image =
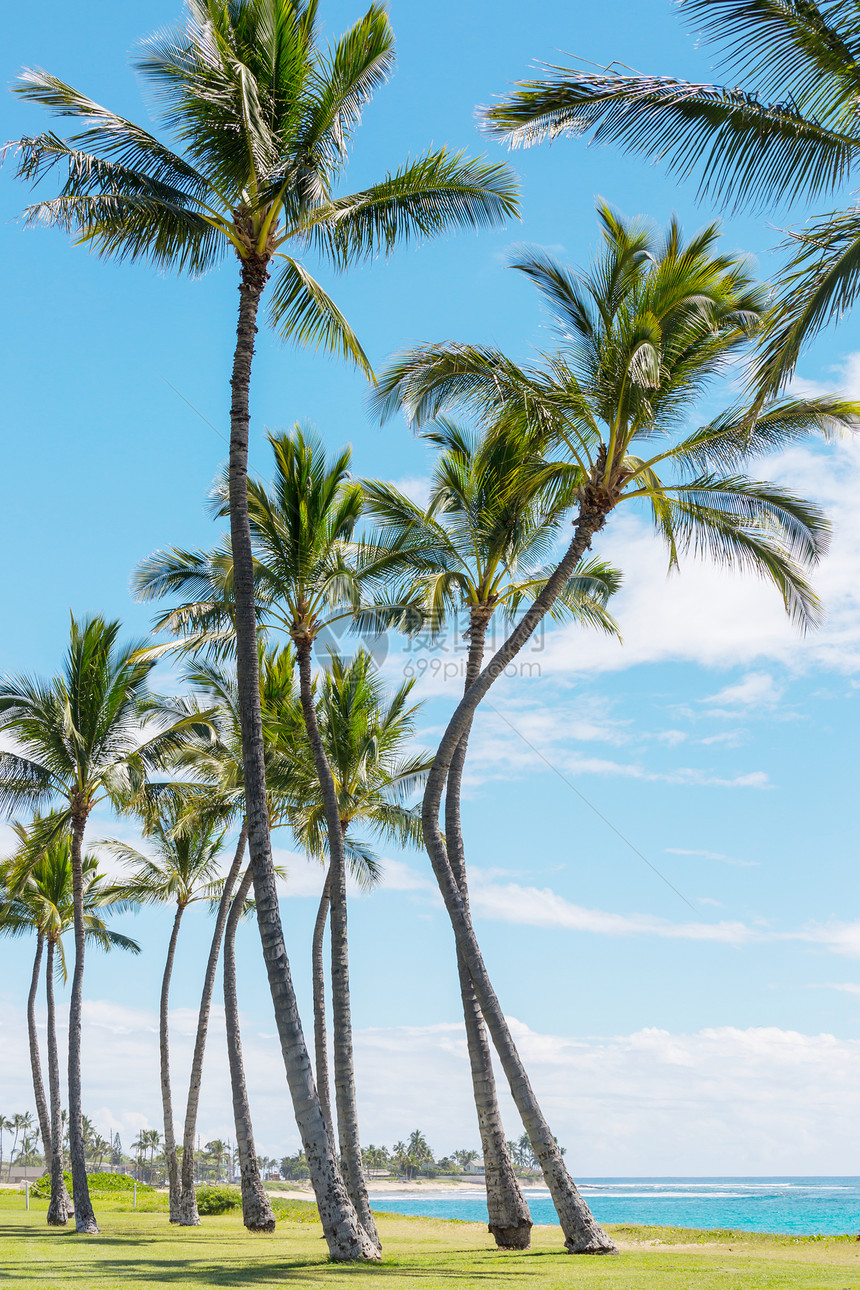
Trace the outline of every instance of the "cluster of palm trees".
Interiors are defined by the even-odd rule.
[[[756,460],[794,439],[857,428],[860,406],[837,396],[799,397],[783,392],[804,339],[853,299],[858,279],[856,212],[835,215],[797,238],[798,250],[775,302],[742,256],[723,251],[714,223],[687,239],[673,219],[663,231],[598,205],[599,249],[589,267],[570,267],[541,249],[518,247],[510,263],[538,289],[556,331],[552,348],[524,364],[489,346],[452,341],[405,350],[377,376],[340,309],[293,251],[311,251],[339,270],[414,238],[499,222],[518,213],[517,181],[508,167],[432,149],[360,192],[342,195],[338,186],[363,107],[393,68],[393,33],[378,4],[327,49],[320,42],[316,0],[187,0],[184,24],[144,44],[138,68],[154,87],[164,136],[154,135],[43,71],[26,71],[18,92],[81,127],[67,139],[52,131],[18,141],[20,177],[37,183],[61,174],[60,190],[29,208],[29,220],[62,228],[100,255],[139,260],[194,276],[235,255],[241,285],[231,388],[229,467],[214,501],[229,530],[213,550],[156,552],[137,572],[138,595],[170,602],[155,621],[167,643],[119,645],[119,623],[74,619],[64,670],[48,682],[9,677],[0,687],[0,725],[15,741],[0,761],[0,805],[31,816],[4,877],[9,904],[23,900],[53,850],[67,855],[75,949],[69,1016],[69,1138],[77,1231],[98,1231],[87,1191],[79,1077],[84,949],[100,936],[89,888],[109,906],[160,900],[176,910],[162,987],[161,1074],[172,1219],[196,1223],[193,1164],[200,1077],[217,966],[222,955],[230,1064],[246,1223],[263,1229],[272,1223],[257,1164],[238,1028],[234,936],[252,895],[289,1088],[329,1250],[335,1260],[378,1260],[381,1251],[362,1172],[350,1019],[346,876],[372,885],[379,869],[362,833],[426,847],[454,933],[472,1081],[486,1174],[490,1229],[500,1246],[527,1247],[531,1222],[499,1113],[491,1051],[494,1047],[571,1253],[615,1252],[576,1188],[532,1088],[484,963],[471,916],[459,795],[477,708],[548,617],[616,632],[607,605],[622,575],[589,553],[622,506],[649,514],[673,566],[690,550],[763,576],[801,627],[814,624],[820,609],[807,575],[827,545],[827,521],[814,505],[750,472]],[[858,44],[853,20],[809,1],[749,6],[745,0],[686,0],[685,5],[783,105],[763,106],[754,92],[606,74],[554,72],[484,113],[489,128],[516,144],[583,130],[660,153],[684,175],[702,166],[706,188],[736,198],[818,194],[835,186],[853,158]],[[266,296],[273,324],[285,338],[343,355],[374,379],[370,405],[382,419],[403,413],[434,454],[430,500],[421,506],[384,481],[354,479],[347,448],[331,457],[312,432],[270,435],[271,482],[248,476],[249,395],[258,311]],[[465,625],[468,647],[464,691],[432,756],[408,751],[415,713],[408,684],[389,697],[366,649],[347,662],[333,646],[340,630],[438,634]],[[304,1040],[280,916],[270,830],[283,824],[328,867],[314,940],[314,1044]],[[204,897],[218,909],[201,1002],[181,1146],[175,1139],[167,1014],[173,956],[184,908]],[[111,841],[105,850],[130,868],[126,884],[105,884],[83,855],[88,819],[100,802],[138,819],[147,849]],[[747,359],[750,385],[704,425],[695,421],[701,395]],[[150,672],[165,649],[186,659],[185,692],[169,700],[150,691]],[[49,1024],[50,1111],[41,1128],[60,1170],[58,1078]],[[323,935],[330,928],[334,1101],[329,1091]],[[239,835],[226,878],[219,857],[229,832]],[[47,915],[37,945],[59,943]],[[502,640],[484,662],[491,626]]]

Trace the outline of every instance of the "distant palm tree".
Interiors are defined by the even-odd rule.
[[[170,1222],[182,1222],[182,1188],[174,1133],[169,1050],[169,993],[180,926],[185,910],[194,902],[212,898],[218,878],[218,861],[224,838],[224,828],[213,818],[188,822],[181,802],[150,815],[146,836],[154,854],[147,855],[123,841],[108,839],[100,845],[126,866],[129,872],[122,888],[129,899],[141,904],[174,904],[175,912],[161,984],[159,1035],[162,1105],[164,1121],[164,1149],[168,1177]]]
[[[10,1151],[10,1174],[11,1172],[11,1165],[14,1161],[18,1139],[20,1135],[29,1133],[33,1125],[33,1117],[31,1112],[17,1113],[12,1117],[12,1129],[14,1133],[14,1137],[12,1147]]]
[[[391,598],[416,604],[423,624],[434,636],[450,625],[469,642],[463,684],[466,692],[481,672],[488,630],[496,617],[511,627],[517,611],[541,593],[551,570],[543,567],[579,486],[564,466],[544,461],[525,435],[492,424],[481,436],[440,417],[425,437],[439,449],[427,505],[423,508],[388,482],[364,481],[368,509],[408,565],[404,585]],[[465,961],[457,955],[471,1073],[485,1167],[489,1228],[498,1245],[507,1248],[529,1248],[531,1224],[529,1209],[509,1160],[487,1036]],[[617,573],[600,561],[583,561],[554,601],[550,615],[617,631],[604,606],[620,582]],[[446,780],[445,833],[447,852],[465,901],[469,901],[460,813],[461,784],[469,737],[468,729],[459,742]]]
[[[8,1117],[0,1115],[0,1177],[2,1177],[3,1149],[3,1133],[13,1131],[13,1121]]]
[[[67,229],[103,255],[148,260],[160,267],[199,275],[234,253],[240,272],[240,304],[232,379],[230,481],[231,544],[235,564],[236,623],[251,852],[267,962],[276,981],[275,1008],[290,1082],[331,1252],[338,1259],[375,1258],[377,1253],[361,1235],[342,1194],[316,1099],[292,994],[279,918],[268,827],[258,680],[253,564],[245,488],[249,425],[249,389],[258,309],[271,269],[279,264],[272,300],[273,321],[284,337],[342,354],[369,373],[368,359],[341,312],[301,262],[287,252],[311,246],[339,270],[413,236],[496,223],[517,210],[515,181],[506,168],[466,160],[443,149],[429,152],[360,193],[334,196],[363,107],[393,69],[393,36],[383,6],[376,4],[327,51],[319,43],[316,0],[187,0],[184,26],[150,38],[138,63],[156,90],[163,120],[181,153],[45,72],[26,72],[18,92],[58,114],[85,122],[84,131],[65,142],[53,132],[20,141],[20,176],[36,180],[57,167],[68,176],[59,196],[31,207],[30,218]]]
[[[81,1020],[85,941],[82,868],[83,842],[90,813],[103,800],[120,809],[142,788],[148,771],[162,763],[166,753],[181,743],[190,725],[200,725],[199,715],[191,721],[150,722],[151,697],[147,683],[154,661],[138,657],[139,644],[117,645],[120,624],[95,616],[79,622],[72,616],[69,648],[62,673],[45,683],[26,677],[8,677],[0,681],[0,729],[10,733],[20,751],[0,753],[0,808],[12,812],[58,803],[57,809],[44,826],[44,845],[51,843],[62,828],[70,830],[74,907],[75,959],[69,1013],[69,1131],[76,1228],[81,1234],[99,1231],[89,1197],[83,1139],[81,1092]]]
[[[515,146],[529,146],[561,135],[590,136],[593,143],[614,143],[664,163],[680,180],[699,175],[699,197],[722,200],[735,208],[825,197],[848,181],[860,158],[860,130],[856,111],[860,38],[855,5],[794,0],[681,0],[679,7],[698,37],[720,48],[720,70],[729,74],[725,84],[693,83],[669,77],[589,67],[548,67],[543,78],[523,82],[483,115],[490,130]],[[860,207],[855,203],[823,215],[790,234],[786,246],[795,252],[778,277],[779,295],[764,336],[758,380],[760,398],[776,392],[793,371],[804,343],[856,302],[860,285]]]
[[[0,885],[7,893],[7,900],[0,910],[0,932],[14,935],[37,930],[37,952],[28,1006],[32,1071],[46,1164],[51,1176],[51,1192],[46,1221],[51,1225],[64,1225],[74,1210],[66,1189],[63,1168],[63,1133],[54,988],[55,974],[65,983],[67,976],[63,937],[74,926],[74,904],[70,837],[65,831],[44,847],[40,820],[30,832],[21,825],[13,826],[20,844],[16,853],[0,867]],[[82,880],[85,941],[105,950],[119,948],[139,954],[138,942],[108,928],[103,914],[123,912],[132,903],[103,877],[94,856],[84,855],[82,862]],[[45,1104],[35,1023],[35,996],[33,986],[38,984],[39,945],[47,943],[46,986],[50,1114]],[[40,856],[34,863],[30,853],[35,842]]]
[[[781,488],[738,473],[749,458],[810,433],[856,426],[860,406],[837,398],[785,399],[769,402],[755,419],[747,407],[728,408],[705,426],[689,431],[687,421],[701,392],[749,342],[765,312],[765,293],[752,282],[745,260],[719,252],[715,225],[685,241],[674,220],[662,235],[642,224],[624,221],[601,204],[602,251],[591,270],[569,270],[544,251],[521,249],[514,262],[538,287],[553,317],[563,347],[526,368],[491,348],[453,343],[415,348],[396,359],[381,380],[375,402],[384,415],[402,407],[418,425],[456,407],[530,437],[543,454],[555,454],[577,483],[572,499],[573,538],[544,585],[458,705],[441,740],[427,784],[422,811],[425,842],[482,1011],[557,1210],[569,1251],[611,1253],[613,1244],[597,1224],[575,1186],[533,1092],[486,969],[439,824],[440,799],[457,750],[484,695],[528,641],[617,507],[632,500],[648,510],[673,566],[687,549],[710,555],[720,563],[749,568],[776,584],[790,616],[803,625],[813,621],[819,608],[799,565],[815,562],[826,542],[827,527],[819,511]]]

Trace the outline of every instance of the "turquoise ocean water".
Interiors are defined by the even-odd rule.
[[[688,1178],[602,1178],[577,1180],[579,1186],[599,1222],[667,1225],[704,1229],[730,1229],[795,1234],[831,1234],[860,1232],[860,1177],[729,1177]],[[476,1195],[429,1190],[425,1193],[373,1193],[371,1184],[371,1200],[375,1209],[406,1214],[487,1222],[486,1202],[477,1188]],[[525,1191],[535,1223],[556,1222],[553,1206],[545,1189],[529,1188]]]

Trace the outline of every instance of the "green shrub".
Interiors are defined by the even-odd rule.
[[[225,1185],[215,1185],[203,1184],[196,1189],[198,1212],[202,1215],[219,1215],[241,1207],[241,1194],[238,1188]]]
[[[132,1196],[135,1184],[134,1179],[128,1175],[106,1172],[88,1173],[88,1187],[92,1193],[107,1193]],[[50,1174],[45,1174],[31,1186],[31,1195],[46,1198],[50,1196]],[[137,1182],[138,1196],[148,1193],[154,1193],[155,1189],[147,1183]],[[72,1177],[69,1170],[63,1172],[68,1194],[73,1196]]]

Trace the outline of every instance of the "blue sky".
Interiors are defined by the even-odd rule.
[[[860,530],[855,514],[860,458],[855,445],[798,447],[768,465],[771,475],[824,503],[834,523],[833,551],[816,579],[829,613],[823,630],[801,641],[767,587],[691,565],[667,580],[664,558],[636,517],[619,519],[600,548],[626,575],[616,608],[625,646],[566,631],[547,634],[535,674],[501,684],[476,730],[464,808],[480,936],[497,986],[561,1137],[582,1173],[851,1172],[856,1168],[860,989],[855,867]],[[101,263],[53,232],[22,229],[15,218],[27,197],[6,166],[0,173],[4,221],[0,227],[8,303],[2,317],[5,441],[3,671],[52,672],[65,645],[69,608],[121,617],[135,636],[148,630],[149,610],[130,601],[129,574],[157,546],[212,541],[204,500],[224,456],[236,290],[232,265],[197,283],[160,277],[144,267]],[[510,246],[529,240],[581,261],[595,244],[594,196],[662,221],[675,210],[690,230],[713,216],[657,167],[618,153],[565,142],[509,157],[523,184],[523,221],[499,230],[453,236],[328,282],[376,365],[409,341],[450,337],[498,345],[519,357],[547,338],[533,292],[503,265]],[[537,62],[563,53],[707,80],[710,62],[666,4],[611,0],[599,7],[503,1],[425,6],[393,2],[399,70],[365,116],[347,183],[356,188],[434,143],[506,156],[477,135],[472,112]],[[365,1141],[390,1141],[419,1124],[440,1150],[474,1142],[449,934],[422,855],[391,855],[384,889],[352,905],[353,996]],[[88,1106],[103,1129],[158,1125],[154,1011],[169,916],[150,912],[125,921],[145,946],[140,960],[89,960]],[[429,459],[401,422],[380,428],[366,415],[364,380],[326,357],[290,350],[261,330],[253,389],[252,460],[265,472],[265,428],[311,420],[333,448],[351,441],[357,471],[394,479],[419,492]],[[126,54],[137,38],[177,17],[173,3],[63,6],[44,1],[8,16],[4,60],[7,81],[24,64],[43,66],[127,115],[146,115]],[[296,1144],[253,927],[244,931],[241,985],[262,1148],[275,1154]],[[30,1103],[22,1052],[26,954],[0,945],[0,1014],[9,1043],[0,1059],[0,1107],[6,1115]],[[849,317],[811,349],[800,370],[805,383],[860,393],[859,319]],[[307,1016],[309,936],[319,878],[295,857],[283,906],[295,973]],[[797,208],[729,219],[725,241],[755,254],[766,277],[781,227],[809,213]],[[181,1069],[207,928],[201,912],[191,917],[176,984],[177,1059]],[[229,1105],[217,1026],[200,1130],[230,1136]],[[429,745],[454,695],[433,676],[420,683],[422,740]],[[10,96],[5,102],[4,137],[38,132],[46,118]],[[531,749],[536,747],[684,895],[687,905]],[[329,2],[321,7],[333,34],[359,15],[358,5]],[[395,650],[385,667],[396,680],[405,663]],[[116,827],[96,819],[93,838]]]

